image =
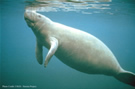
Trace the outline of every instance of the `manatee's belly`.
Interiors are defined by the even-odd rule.
[[[61,48],[58,49],[55,55],[59,59],[64,63],[69,66],[79,71],[91,74],[105,74],[110,75],[118,71],[119,71],[120,67],[117,61],[114,56],[108,48],[103,44],[99,42],[100,43],[96,42],[98,43],[93,44],[95,45],[91,44],[87,45],[83,44],[83,48],[80,44],[76,44],[76,46],[71,44],[71,46],[70,47],[66,45]]]
[[[65,64],[79,71],[87,73],[98,73],[100,72],[96,72],[95,67],[92,66],[92,63],[88,62],[86,62],[88,61],[80,58],[78,58],[72,57],[74,58],[68,57],[62,57],[58,55],[55,56],[59,59]],[[63,53],[62,55],[64,56]]]

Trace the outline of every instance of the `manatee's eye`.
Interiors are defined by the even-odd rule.
[[[39,18],[41,18],[41,15],[38,15]]]

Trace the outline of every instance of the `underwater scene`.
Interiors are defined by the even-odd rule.
[[[135,89],[135,26],[135,0],[0,0],[0,89]],[[45,16],[54,22],[59,23],[63,25],[49,23],[49,22],[43,24],[50,24],[47,29],[53,29],[58,31],[51,33],[56,34],[60,33],[59,38],[48,42],[47,47],[43,47],[43,53],[40,49],[41,46],[39,46],[36,36],[40,38],[45,35],[40,34],[39,30],[43,28],[40,24],[33,25],[34,21],[38,19],[32,17],[34,14],[38,16]],[[98,46],[93,46],[90,48],[102,49],[103,54],[111,58],[106,61],[103,55],[102,61],[99,61],[101,55],[100,52],[93,51],[87,50],[87,45],[81,45],[87,38],[88,40],[90,36],[94,40],[90,40],[92,45],[94,41]],[[93,66],[95,69],[93,70],[88,70],[88,63],[82,60],[89,57],[83,56],[89,53],[92,60],[88,62],[91,63],[98,63]],[[123,69],[131,72],[125,72],[126,76],[121,74],[121,75],[117,77],[118,72],[119,68],[117,61],[120,65]],[[97,69],[95,68],[103,69],[109,69],[110,65],[116,73],[112,71],[108,70],[104,70],[104,73]],[[46,60],[49,54],[49,61],[46,68],[44,64],[46,62],[45,58]],[[53,47],[51,44],[52,50],[48,47],[49,42],[54,42]],[[106,46],[109,48],[113,54],[109,54]],[[101,44],[95,42],[99,42],[93,36],[102,41]],[[75,39],[80,37],[81,36],[85,37],[83,39]],[[66,46],[62,45],[62,41],[66,43],[67,42]],[[74,28],[79,29],[79,35]],[[66,30],[68,32],[64,32],[58,30]],[[109,60],[114,60],[116,56],[116,61],[108,61]],[[43,61],[41,64],[41,60],[43,55]],[[68,39],[74,39],[76,40],[71,41]],[[74,46],[75,42],[79,45]],[[35,28],[39,25],[39,29],[37,29]],[[32,30],[38,30],[37,33]],[[114,62],[114,66],[111,66],[113,63],[110,62]],[[43,41],[38,42],[44,44]],[[64,61],[68,59],[70,61]],[[75,66],[79,64],[81,66]],[[86,34],[82,32],[83,30]],[[105,44],[105,46],[100,46]],[[79,52],[75,50],[76,48]],[[77,58],[78,60],[73,60]],[[110,76],[105,74],[110,74]],[[126,77],[129,76],[129,79]],[[92,35],[88,35],[88,33]],[[70,32],[68,30],[69,28]],[[65,51],[61,50],[67,50]]]

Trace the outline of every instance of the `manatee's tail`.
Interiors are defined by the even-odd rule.
[[[130,85],[135,87],[135,74],[130,72],[126,71],[123,70],[123,71],[116,75],[115,78],[122,82]]]

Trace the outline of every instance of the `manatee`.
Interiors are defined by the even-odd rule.
[[[72,68],[85,73],[92,74],[102,74],[110,76],[112,76],[118,80],[122,82],[130,85],[135,87],[135,74],[131,72],[125,70],[121,67],[116,58],[109,48],[100,40],[94,36],[88,33],[81,30],[70,27],[53,21],[49,19],[49,18],[34,11],[25,11],[24,16],[25,20],[34,33],[36,37],[37,42],[36,43],[36,58],[39,64],[43,64],[43,46],[47,48],[49,50],[45,59],[45,61],[44,66],[47,67],[48,63],[53,55],[54,55],[61,61]]]

